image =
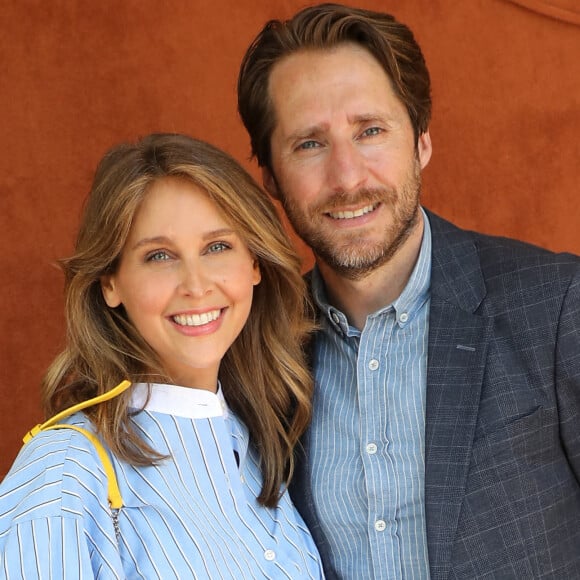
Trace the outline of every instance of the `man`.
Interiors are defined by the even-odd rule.
[[[580,578],[580,258],[569,255],[557,255],[522,243],[461,230],[420,207],[421,171],[428,164],[432,149],[429,127],[431,105],[429,76],[421,51],[408,28],[389,15],[327,3],[304,9],[288,22],[268,22],[245,55],[239,78],[239,109],[269,192],[281,201],[297,233],[313,248],[317,264],[310,277],[320,325],[313,346],[312,359],[316,382],[313,420],[293,495],[317,541],[329,577],[348,578],[430,579]]]

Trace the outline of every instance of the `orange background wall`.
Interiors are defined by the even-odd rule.
[[[54,261],[70,254],[81,207],[98,160],[111,145],[155,131],[183,131],[227,149],[258,177],[256,165],[248,159],[249,143],[236,112],[235,86],[238,66],[245,48],[267,18],[289,16],[305,4],[298,0],[98,0],[18,0],[4,3],[0,16],[0,233],[1,254],[0,327],[0,478],[4,475],[19,449],[22,435],[41,419],[38,386],[44,369],[63,344],[62,276]],[[522,239],[554,249],[580,253],[580,204],[578,200],[580,113],[580,11],[577,0],[559,0],[547,15],[522,6],[545,9],[543,0],[360,0],[358,5],[391,12],[411,26],[423,48],[433,79],[434,114],[431,130],[435,153],[424,177],[424,204],[463,226]],[[312,260],[302,247],[306,267]]]

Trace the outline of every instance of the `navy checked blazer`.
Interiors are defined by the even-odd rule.
[[[432,271],[426,404],[425,495],[427,534],[431,579],[580,579],[580,256],[553,253],[524,243],[462,230],[428,211],[432,234]],[[320,535],[305,474],[298,470],[292,496],[317,540],[324,559],[325,541]]]

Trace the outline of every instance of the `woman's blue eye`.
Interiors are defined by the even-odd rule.
[[[152,253],[147,256],[147,261],[164,261],[169,259],[167,252],[160,250]]]
[[[230,246],[224,242],[218,242],[211,244],[208,248],[208,253],[215,253],[224,251],[230,248]]]

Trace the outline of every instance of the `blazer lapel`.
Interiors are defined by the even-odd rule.
[[[478,413],[488,343],[493,320],[475,313],[485,295],[485,285],[481,274],[477,250],[470,235],[429,213],[433,239],[433,250],[426,405],[425,472],[425,499],[428,548],[432,580],[447,578],[451,564],[450,560],[468,473],[474,431]]]

